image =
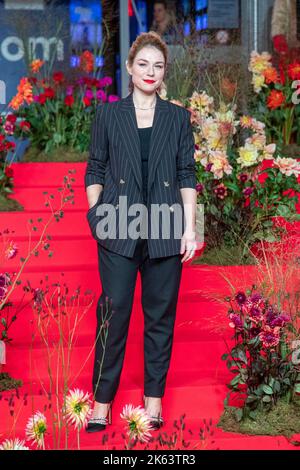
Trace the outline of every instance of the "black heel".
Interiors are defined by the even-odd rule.
[[[91,433],[100,431],[105,430],[107,425],[111,425],[112,423],[112,409],[113,401],[111,401],[110,404],[107,415],[106,417],[94,418],[90,418],[87,424],[86,428],[86,432],[87,432]]]
[[[164,424],[164,420],[161,413],[163,412],[160,412],[158,416],[149,416],[150,420],[150,425],[153,430],[157,430],[161,428]],[[145,398],[146,398],[144,394],[143,399],[143,403],[145,410]]]

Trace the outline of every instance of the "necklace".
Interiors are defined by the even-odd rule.
[[[155,104],[154,106],[147,108],[142,108],[134,106],[136,110],[137,109],[142,110],[147,110],[155,108]]]
[[[135,109],[146,110],[153,109],[154,108],[156,104],[156,99],[155,102],[154,106],[152,106],[148,108],[141,108],[134,105]]]

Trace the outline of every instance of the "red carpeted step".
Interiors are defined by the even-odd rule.
[[[47,186],[43,186],[43,188],[20,188],[16,187],[10,198],[19,202],[24,208],[24,212],[30,211],[36,213],[51,207],[55,210],[59,210],[62,205],[62,198],[71,195],[67,192],[62,196],[63,193],[59,191],[55,188],[51,188]],[[64,203],[63,210],[68,213],[75,211],[88,211],[88,206],[87,197],[85,191],[82,187],[74,188],[73,199]],[[47,206],[45,204],[50,201],[51,205]],[[43,193],[47,191],[47,195]]]
[[[86,162],[74,162],[70,163],[56,162],[43,162],[37,163],[30,162],[26,163],[13,163],[11,166],[14,172],[14,186],[17,188],[37,187],[42,188],[46,186],[60,186],[62,183],[66,174],[75,179],[74,185],[83,186],[84,184],[84,177],[86,166]],[[73,171],[70,175],[69,170]]]

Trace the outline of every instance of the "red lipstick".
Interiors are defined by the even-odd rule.
[[[145,82],[151,84],[155,82],[155,80],[144,80]]]

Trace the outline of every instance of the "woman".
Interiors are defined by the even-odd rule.
[[[178,42],[179,38],[179,27],[176,23],[176,20],[171,12],[168,11],[167,5],[164,0],[159,0],[154,2],[153,9],[153,14],[154,18],[150,30],[158,33],[164,41],[168,44],[173,44]]]
[[[196,250],[195,223],[196,205],[194,141],[189,112],[182,107],[162,99],[158,93],[164,85],[167,61],[167,46],[156,32],[141,33],[131,46],[126,66],[131,78],[129,95],[117,102],[101,104],[98,108],[92,131],[90,155],[86,170],[85,183],[89,207],[87,217],[93,236],[97,240],[99,265],[102,290],[97,309],[97,336],[93,380],[95,403],[92,417],[87,426],[87,432],[102,430],[111,419],[111,405],[117,390],[121,373],[137,275],[140,271],[142,286],[142,304],[145,322],[144,341],[145,366],[144,397],[144,407],[151,418],[153,428],[158,428],[163,424],[161,400],[164,394],[166,378],[170,360],[177,300],[183,262],[192,258]],[[101,308],[107,298],[112,299],[113,312],[110,318],[105,348],[99,339],[101,327]],[[137,226],[131,211],[138,206],[143,214]],[[163,206],[163,222],[157,215],[157,206]],[[129,229],[124,237],[124,228],[127,224]],[[127,203],[125,208],[121,198],[125,198]],[[126,213],[127,205],[130,213]]]

